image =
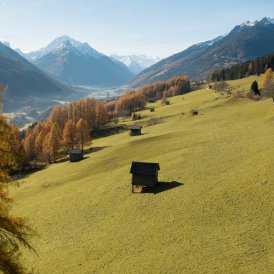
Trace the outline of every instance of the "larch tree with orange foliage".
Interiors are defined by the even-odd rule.
[[[1,114],[2,107],[1,98],[0,99],[0,160],[1,158],[0,165],[0,272],[10,274],[18,274],[26,271],[21,262],[21,246],[31,247],[28,242],[29,237],[34,233],[25,223],[24,219],[11,215],[10,209],[13,200],[9,197],[8,190],[8,183],[10,179],[8,172],[7,167],[16,164],[15,152],[12,147],[11,141],[11,129]],[[4,89],[0,87],[0,92]]]
[[[264,89],[269,96],[272,97],[274,103],[274,85],[273,76],[273,72],[271,68],[270,68],[268,69],[267,69],[264,76],[263,85]]]
[[[13,123],[10,127],[11,133],[11,140],[10,140],[13,150],[15,153],[15,165],[12,167],[17,170],[23,169],[22,168],[26,162],[26,155],[24,147],[20,137],[20,132],[18,127],[14,124]]]
[[[63,132],[63,137],[65,145],[73,149],[77,142],[76,133],[76,126],[75,122],[71,119],[70,120],[66,122]]]
[[[90,138],[90,132],[89,127],[87,123],[84,119],[81,118],[77,123],[76,125],[76,129],[77,139],[78,143],[80,143],[82,151],[84,150],[84,143],[88,141]]]
[[[60,141],[61,137],[59,128],[58,128],[56,123],[52,123],[52,125],[49,133],[47,134],[45,139],[43,143],[43,150],[47,157],[49,162],[51,162],[51,159],[54,163],[56,160],[58,155],[58,151],[60,147]]]
[[[29,132],[26,137],[23,141],[24,151],[25,149],[26,157],[27,161],[30,162],[34,160],[35,160],[35,139],[33,133],[34,132]]]

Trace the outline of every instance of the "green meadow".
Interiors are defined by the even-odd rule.
[[[244,98],[236,98],[218,94],[211,90],[204,89],[185,95],[171,98],[169,106],[162,106],[160,101],[148,106],[155,106],[155,112],[141,111],[143,119],[138,121],[120,120],[121,123],[130,124],[134,123],[143,125],[142,135],[133,137],[126,132],[94,140],[91,145],[95,150],[82,161],[77,163],[64,162],[50,165],[47,169],[31,174],[20,181],[18,187],[13,186],[12,194],[15,198],[14,213],[26,217],[39,236],[32,239],[32,244],[37,253],[24,251],[24,263],[36,273],[259,273],[274,273],[273,222],[274,142],[274,106],[271,99],[265,99],[254,101]],[[159,181],[165,182],[165,188],[156,188],[154,192],[131,193],[131,174],[129,173],[131,161],[160,162]],[[253,77],[229,82],[235,89],[248,90],[253,80],[258,79],[260,84],[263,78]],[[194,108],[199,110],[199,115],[191,116],[188,111]]]

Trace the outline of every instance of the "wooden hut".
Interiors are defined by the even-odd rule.
[[[70,150],[69,153],[69,161],[71,162],[75,162],[83,160],[83,151],[79,149],[72,149],[74,150]]]
[[[191,109],[190,112],[191,115],[194,116],[199,114],[199,110],[197,109]]]
[[[152,106],[150,109],[150,112],[154,112],[155,110],[154,106],[153,108]]]
[[[136,162],[132,162],[130,172],[132,175],[132,190],[133,194],[135,191],[135,187],[138,186],[149,188],[151,188],[155,187],[158,182],[158,172],[160,169],[159,163]]]
[[[141,132],[142,126],[138,125],[134,125],[130,127],[130,136],[134,136],[141,135]]]

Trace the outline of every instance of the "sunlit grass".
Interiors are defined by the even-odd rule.
[[[242,98],[227,98],[209,90],[202,90],[185,95],[171,98],[171,105],[163,107],[159,101],[152,105],[156,108],[154,114],[147,110],[140,112],[145,118],[135,122],[144,125],[142,136],[130,137],[127,132],[95,140],[91,146],[104,148],[91,154],[84,161],[77,163],[63,163],[51,165],[48,169],[35,173],[24,179],[24,183],[12,192],[17,198],[15,212],[27,216],[40,236],[33,241],[39,256],[31,253],[25,254],[27,264],[39,273],[270,273],[273,268],[273,225],[274,131],[274,107],[271,100],[262,100],[257,102]],[[166,182],[177,181],[183,185],[155,194],[149,193],[131,194],[131,177],[129,173],[131,160],[159,162],[161,169],[159,175],[160,181]],[[246,78],[231,83],[237,90],[239,85],[248,88],[256,77]],[[199,115],[191,116],[188,111],[193,108],[199,109]],[[148,119],[158,119],[159,123],[147,126]],[[123,123],[133,123],[128,120]]]

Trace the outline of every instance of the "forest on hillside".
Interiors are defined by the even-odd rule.
[[[189,77],[183,76],[145,86],[137,90],[132,90],[127,92],[116,100],[104,103],[94,98],[87,98],[77,101],[59,106],[53,108],[48,119],[36,123],[21,132],[16,125],[10,125],[10,129],[13,134],[11,140],[17,156],[17,164],[11,169],[15,171],[37,163],[49,163],[54,162],[61,157],[66,156],[68,151],[75,148],[79,148],[83,149],[85,143],[91,140],[92,131],[97,130],[109,123],[111,119],[118,117],[130,115],[136,111],[144,109],[146,102],[178,95],[186,93],[191,91],[190,82]]]
[[[233,65],[226,68],[221,69],[217,70],[210,75],[209,77],[209,81],[212,82],[216,82],[226,80],[234,80],[244,78],[253,75],[259,75],[263,73],[269,68],[274,68],[274,53],[273,53],[251,60],[247,61],[243,63]]]

